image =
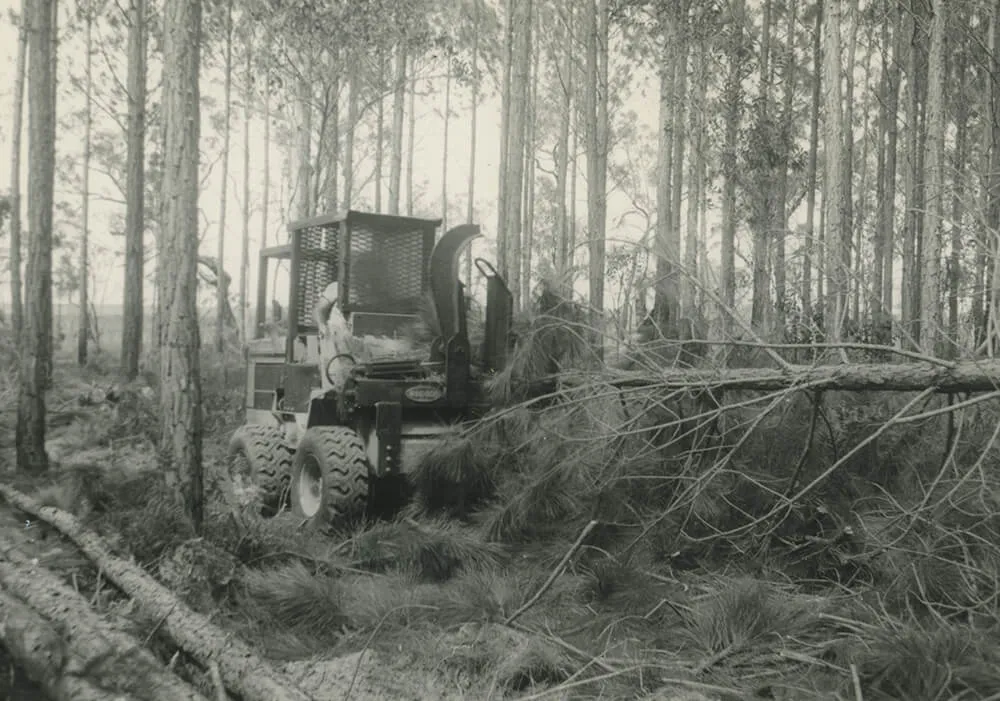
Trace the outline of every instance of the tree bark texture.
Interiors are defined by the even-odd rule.
[[[28,221],[29,225],[28,258],[26,277],[32,284],[27,287],[25,315],[20,348],[20,380],[16,429],[17,466],[21,470],[37,473],[48,469],[48,460],[45,448],[46,411],[45,394],[51,361],[52,277],[52,247],[55,161],[55,105],[53,100],[52,45],[56,31],[52,0],[36,0],[33,4],[32,31],[29,40],[29,142]]]
[[[823,205],[825,213],[826,238],[826,277],[828,281],[827,297],[824,310],[825,324],[829,339],[840,340],[846,305],[848,285],[847,271],[843,264],[843,253],[845,224],[843,218],[844,185],[843,142],[843,117],[841,99],[841,47],[840,26],[841,6],[839,2],[825,3],[823,80],[825,96],[824,140],[825,168]]]
[[[221,265],[225,258],[226,221],[229,173],[229,159],[231,135],[232,87],[233,17],[233,0],[228,0],[226,6],[226,34],[224,76],[224,97],[223,138],[221,168],[221,181],[217,249],[217,258]],[[225,348],[225,331],[226,319],[223,312],[228,303],[228,286],[219,283],[216,288],[216,308],[214,344],[217,352],[222,353]]]
[[[807,198],[806,229],[803,245],[804,249],[802,281],[802,311],[807,323],[811,322],[813,314],[812,278],[813,262],[816,251],[816,239],[815,212],[818,165],[819,125],[822,89],[822,46],[823,2],[817,2],[816,20],[813,37],[813,75],[810,118],[810,142],[806,176]],[[817,277],[821,277],[823,271],[817,271]]]
[[[406,72],[407,54],[405,45],[401,41],[396,51],[395,72],[393,86],[392,126],[390,152],[390,174],[388,192],[389,199],[388,208],[388,214],[398,215],[400,211],[401,188],[402,182],[403,136],[406,90]]]
[[[121,372],[126,381],[137,378],[142,348],[144,309],[144,246],[145,168],[146,52],[146,0],[129,0],[128,59],[128,117],[126,171],[125,267],[123,322],[121,354]]]
[[[199,354],[200,343],[196,294],[197,288],[200,102],[199,69],[202,12],[200,0],[167,0],[164,13],[164,76],[163,99],[165,134],[162,235],[165,255],[161,294],[165,333],[160,355],[161,421],[160,458],[168,483],[176,492],[196,530],[200,532],[203,514],[202,445],[202,411]]]
[[[27,52],[29,29],[32,18],[32,9],[30,0],[22,0],[18,36],[18,44],[13,91],[14,100],[11,137],[10,194],[10,231],[9,264],[11,281],[12,325],[16,339],[20,339],[23,326],[24,309],[23,304],[21,266],[22,262],[21,199],[21,169],[20,164],[22,144],[25,76],[27,67]]]
[[[100,569],[105,577],[124,593],[137,601],[150,616],[162,621],[161,629],[180,647],[204,667],[216,662],[226,687],[240,695],[246,701],[309,701],[309,697],[290,680],[257,655],[243,642],[191,609],[168,589],[151,577],[137,565],[112,555],[101,538],[89,530],[72,514],[52,507],[45,507],[15,489],[0,483],[0,494],[12,505],[49,523],[75,543],[82,553]],[[197,0],[181,0],[193,4]],[[167,0],[169,4],[180,0]]]
[[[93,19],[93,8],[89,5],[85,10],[85,91],[84,146],[82,169],[82,185],[80,259],[78,298],[77,361],[80,366],[85,366],[88,359],[88,344],[90,332],[89,311],[89,282],[90,270],[89,257],[90,191],[89,184],[91,153],[91,142],[93,115],[93,80],[92,63],[93,43],[92,39]]]

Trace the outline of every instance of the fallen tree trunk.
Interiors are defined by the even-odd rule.
[[[162,628],[173,641],[206,669],[217,663],[226,687],[240,695],[244,701],[311,701],[310,697],[298,688],[295,683],[254,652],[244,643],[192,610],[166,588],[153,579],[140,568],[111,554],[100,537],[87,529],[71,514],[53,507],[44,506],[9,485],[0,484],[0,494],[13,506],[48,523],[72,540],[85,555],[100,568],[106,578],[122,591],[143,606],[150,615],[162,621]]]
[[[146,701],[208,701],[205,697],[177,676],[167,671],[164,665],[135,638],[112,625],[94,611],[81,595],[66,585],[52,572],[11,547],[0,545],[0,587],[15,595],[33,609],[47,618],[60,621],[64,638],[70,647],[80,656],[88,677],[114,676],[115,670],[123,671],[120,688],[141,690]]]
[[[694,387],[728,390],[748,390],[771,391],[800,387],[815,389],[854,391],[922,391],[930,388],[942,393],[1000,391],[1000,360],[945,363],[918,362],[891,364],[790,365],[787,369],[771,368],[669,369],[641,373],[631,372],[616,372],[609,375],[610,383],[620,387],[655,386],[670,390]],[[578,380],[570,379],[569,384],[578,384]]]
[[[114,693],[100,685],[93,683],[82,671],[81,660],[68,645],[54,624],[4,588],[0,587],[0,640],[13,659],[22,667],[29,678],[42,687],[47,696],[54,701],[132,701],[136,698],[126,693]]]

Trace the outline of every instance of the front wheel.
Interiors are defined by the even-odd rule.
[[[369,466],[364,444],[359,436],[349,428],[336,426],[310,427],[302,437],[294,457],[290,490],[293,513],[319,528],[362,517],[367,505],[369,489]]]

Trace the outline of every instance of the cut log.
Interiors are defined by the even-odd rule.
[[[94,683],[85,675],[80,674],[80,660],[74,656],[54,624],[4,588],[0,588],[0,640],[12,658],[23,668],[30,679],[40,685],[48,697],[54,701],[134,701],[136,697],[123,693],[114,693]]]
[[[139,684],[144,698],[166,701],[207,701],[206,698],[177,676],[167,671],[164,665],[135,638],[110,624],[95,612],[81,595],[66,585],[53,573],[10,546],[0,545],[0,587],[14,594],[33,609],[47,618],[60,621],[65,642],[82,658],[82,666],[89,670],[88,676],[101,675],[113,669],[128,669],[126,684]]]
[[[167,589],[135,565],[112,555],[100,537],[86,528],[71,514],[55,508],[42,506],[26,495],[6,484],[0,484],[0,494],[13,506],[50,524],[70,539],[103,573],[105,577],[123,592],[138,602],[152,617],[163,621],[162,630],[181,648],[207,670],[216,662],[226,687],[241,696],[244,701],[311,701],[311,697],[298,688],[293,681],[278,671],[243,642],[188,607]]]
[[[1000,360],[984,361],[963,361],[945,364],[925,362],[900,363],[820,365],[813,366],[793,365],[787,369],[755,368],[694,369],[665,369],[656,373],[617,372],[610,375],[610,383],[620,387],[656,386],[669,390],[695,387],[728,390],[748,390],[771,391],[800,387],[815,389],[854,391],[922,391],[930,388],[942,393],[994,391],[1000,389]],[[568,384],[580,384],[578,379]]]

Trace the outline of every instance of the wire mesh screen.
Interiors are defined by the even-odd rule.
[[[316,303],[326,286],[338,279],[338,244],[339,223],[334,223],[312,226],[299,229],[299,279],[296,293],[297,297],[298,323],[300,329],[315,329],[316,325],[313,316]]]
[[[351,224],[349,260],[347,310],[412,314],[418,311],[422,294],[426,287],[426,261],[428,254],[429,229],[426,225],[393,223],[385,228],[379,227],[378,222],[360,221]]]

